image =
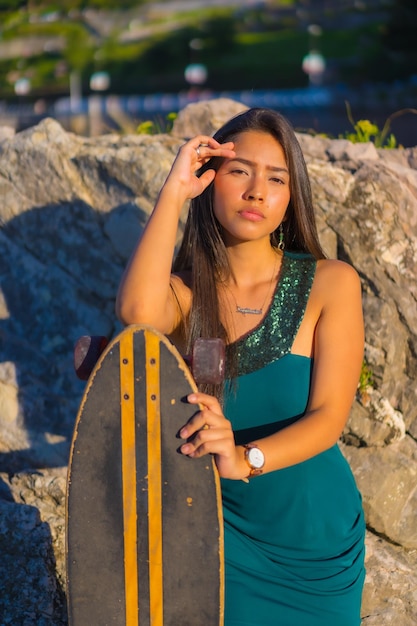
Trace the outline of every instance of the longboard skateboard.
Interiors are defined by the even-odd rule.
[[[128,327],[105,347],[89,377],[75,424],[68,474],[67,503],[67,593],[69,621],[70,626],[221,626],[223,622],[223,527],[219,478],[211,457],[190,459],[179,453],[178,431],[198,409],[184,400],[197,387],[185,362],[166,337],[149,327],[132,325]]]

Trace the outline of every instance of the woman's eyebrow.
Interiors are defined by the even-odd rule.
[[[252,167],[257,165],[257,163],[250,160],[239,157],[235,157],[230,159],[229,158],[229,162],[238,162]],[[287,168],[268,165],[267,168],[268,169],[275,172],[284,172],[288,174],[289,172]]]

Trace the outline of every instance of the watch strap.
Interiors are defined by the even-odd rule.
[[[259,449],[255,444],[244,444],[243,446],[245,449],[245,453],[244,457],[246,462],[249,467],[249,474],[244,478],[244,482],[249,482],[249,479],[255,476],[261,475],[263,473],[263,469],[261,468],[257,468],[252,465],[249,459],[249,451],[254,448],[258,448]]]

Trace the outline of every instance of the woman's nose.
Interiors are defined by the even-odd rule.
[[[258,201],[260,201],[264,200],[265,193],[262,185],[260,181],[258,180],[254,180],[248,187],[245,195],[249,200],[253,200],[254,199]]]

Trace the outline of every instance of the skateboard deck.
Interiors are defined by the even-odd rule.
[[[186,402],[185,397],[197,387],[185,362],[166,337],[149,327],[134,325],[128,327],[106,346],[88,379],[75,424],[68,474],[67,503],[67,591],[69,622],[70,626],[105,625],[136,626],[217,626],[223,625],[223,526],[219,477],[212,458],[190,459],[180,453],[178,431],[198,409]]]

